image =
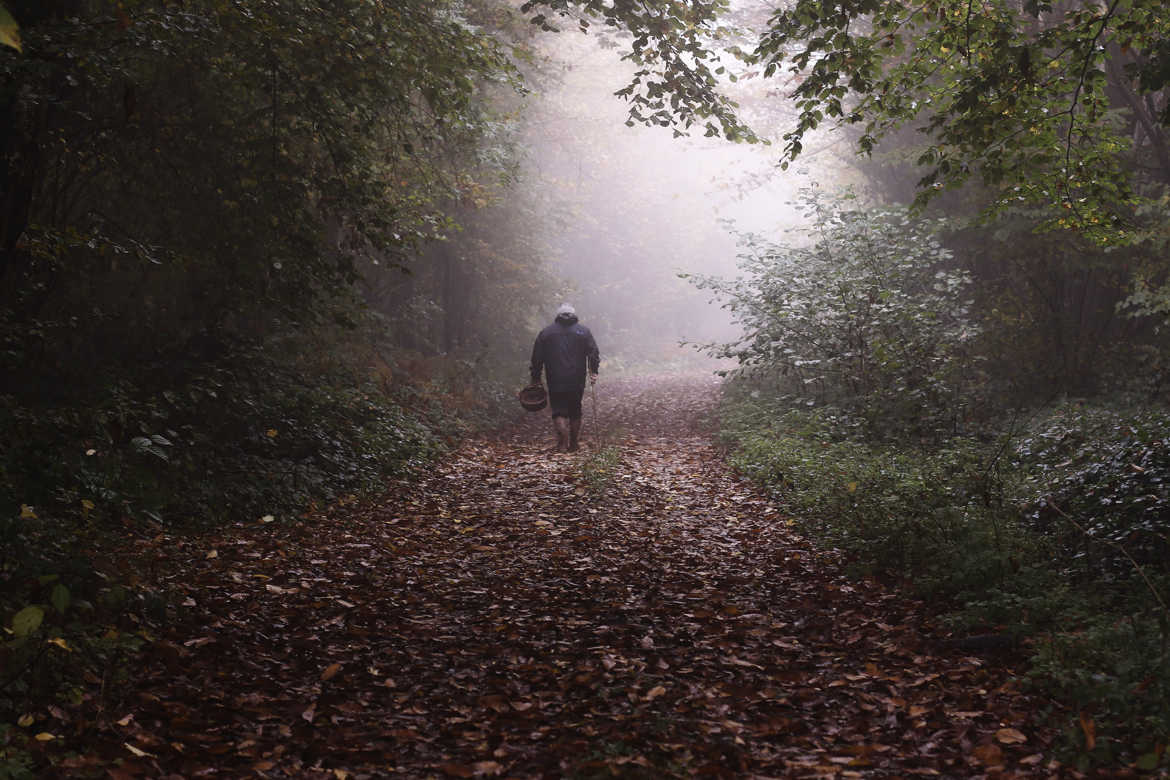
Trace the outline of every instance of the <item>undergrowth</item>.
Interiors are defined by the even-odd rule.
[[[595,497],[604,496],[612,487],[617,475],[617,470],[620,463],[621,451],[616,445],[606,444],[599,448],[591,451],[581,460],[580,469],[587,488]]]
[[[147,367],[134,379],[122,375],[58,397],[0,395],[0,427],[7,439],[0,453],[0,615],[5,635],[0,648],[0,778],[31,777],[45,765],[63,719],[52,716],[98,696],[97,710],[116,710],[120,679],[133,672],[133,657],[151,638],[148,625],[167,610],[166,597],[127,573],[115,574],[102,565],[103,553],[135,539],[196,532],[232,522],[261,520],[278,523],[311,514],[315,509],[380,491],[386,480],[403,477],[424,466],[470,428],[488,423],[505,391],[452,382],[453,370],[414,381],[392,381],[391,371],[372,372],[350,353],[342,356],[303,343],[238,349],[209,363]]]
[[[956,632],[997,632],[1031,652],[1030,680],[1050,693],[1066,708],[1064,750],[1081,767],[1124,764],[1143,770],[1168,767],[1165,747],[1170,738],[1170,613],[1165,602],[1170,589],[1170,416],[1140,407],[1121,413],[1074,402],[1037,412],[1026,425],[1005,423],[1003,433],[913,442],[872,438],[844,411],[766,396],[734,384],[728,391],[722,412],[723,435],[736,468],[773,490],[808,534],[843,551],[857,572],[896,579],[933,604]]]

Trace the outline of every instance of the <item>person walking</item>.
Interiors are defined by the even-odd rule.
[[[586,384],[587,373],[590,384],[595,384],[598,376],[600,357],[598,346],[590,330],[580,323],[573,307],[566,302],[558,308],[554,322],[542,330],[536,339],[531,356],[531,380],[534,385],[541,384],[542,371],[546,376],[549,403],[556,437],[556,452],[574,452],[578,450],[582,418],[582,400]]]

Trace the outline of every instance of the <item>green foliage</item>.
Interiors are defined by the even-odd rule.
[[[1141,408],[1126,413],[1118,410],[1068,402],[1044,417],[1043,424],[1029,431],[1014,445],[1014,456],[1024,476],[1021,507],[1035,528],[1058,541],[1063,551],[1060,560],[1070,574],[1087,575],[1099,580],[1133,582],[1137,577],[1136,566],[1152,567],[1161,576],[1170,573],[1170,470],[1170,414]]]
[[[306,371],[306,365],[278,360],[267,350],[242,349],[210,365],[196,365],[178,382],[118,381],[88,399],[88,408],[42,406],[30,409],[6,397],[0,411],[5,429],[15,438],[0,466],[5,477],[3,504],[9,513],[23,503],[65,512],[81,521],[122,521],[175,524],[204,523],[232,516],[286,515],[303,511],[313,501],[330,501],[349,492],[370,489],[386,476],[413,469],[433,455],[438,444],[424,417],[403,410],[406,399],[390,399],[369,381],[343,366],[330,367],[327,373]]]
[[[1104,250],[1076,237],[1036,233],[1035,227],[1040,218],[1036,208],[1016,208],[989,224],[969,224],[946,236],[958,263],[972,274],[973,315],[978,319],[981,334],[976,348],[985,359],[981,366],[991,382],[987,394],[1011,399],[1010,404],[1044,403],[1059,393],[1083,395],[1108,391],[1139,390],[1153,396],[1164,376],[1165,333],[1158,333],[1159,316],[1121,307],[1134,282],[1134,268],[1159,266],[1154,247]]]
[[[620,464],[621,456],[620,448],[613,445],[605,445],[599,449],[592,451],[581,461],[581,472],[589,491],[598,497],[604,496],[611,488],[617,475],[617,469]]]
[[[1048,3],[1023,8],[1007,3],[991,3],[975,14],[959,3],[940,3],[905,13],[902,8],[845,1],[831,4],[804,2],[774,16],[756,53],[769,74],[785,64],[806,75],[794,92],[802,114],[785,150],[790,157],[799,154],[801,137],[826,117],[865,125],[860,148],[870,150],[881,136],[905,122],[920,121],[934,141],[918,161],[928,170],[922,181],[924,198],[936,188],[962,183],[976,170],[999,191],[997,205],[1007,206],[1019,199],[1057,205],[1049,218],[1052,225],[1071,225],[1102,240],[1123,240],[1118,210],[1128,213],[1133,193],[1131,174],[1122,157],[1132,146],[1124,137],[1126,126],[1110,113],[1107,65],[1120,57],[1117,46],[1143,51],[1167,32],[1157,3],[1139,2],[1104,9],[1088,6],[1055,12]],[[851,23],[863,13],[871,23],[861,30]]]
[[[997,476],[986,468],[987,446],[958,440],[934,450],[867,443],[857,438],[858,428],[847,416],[830,409],[809,409],[755,392],[755,399],[749,391],[723,410],[723,434],[732,449],[731,461],[738,470],[771,487],[804,525],[827,544],[845,550],[863,570],[871,572],[913,572],[912,587],[935,597],[950,596],[1003,579],[1012,569],[1009,552],[1013,529],[1000,518],[999,503],[1003,488]]]
[[[676,136],[697,125],[701,126],[706,137],[722,135],[729,140],[753,142],[759,140],[753,131],[735,117],[735,104],[716,90],[717,76],[724,73],[718,54],[711,49],[711,40],[727,33],[716,25],[717,17],[731,6],[726,0],[659,0],[653,3],[637,3],[560,0],[529,0],[520,9],[528,14],[539,8],[551,10],[559,17],[570,19],[582,31],[588,31],[592,20],[599,20],[608,28],[623,28],[633,33],[628,53],[623,57],[638,66],[629,84],[616,93],[630,103],[628,124],[640,123],[675,128]],[[532,23],[546,30],[555,30],[553,23],[543,13],[532,17]]]
[[[956,630],[1003,633],[1033,651],[1031,679],[1058,697],[1079,717],[1071,722],[1065,748],[1086,764],[1156,763],[1158,747],[1170,736],[1170,687],[1170,615],[1164,595],[1170,592],[1170,556],[1166,555],[1164,446],[1170,425],[1164,412],[1137,409],[1127,414],[1070,403],[1040,414],[1021,431],[1009,424],[1002,438],[954,438],[924,446],[871,439],[850,415],[830,406],[810,408],[742,378],[730,387],[722,412],[723,433],[736,468],[772,489],[806,533],[841,550],[858,570],[894,578],[933,601]],[[1096,742],[1088,744],[1080,718],[1091,720]]]
[[[358,260],[380,253],[386,265],[400,265],[419,244],[442,234],[450,223],[444,209],[463,186],[447,159],[492,129],[473,99],[483,80],[510,78],[511,66],[497,39],[462,19],[463,4],[355,2],[312,4],[269,2],[243,9],[218,3],[173,5],[128,4],[110,19],[102,11],[59,15],[47,9],[29,17],[26,56],[0,56],[0,81],[10,104],[4,124],[13,139],[4,150],[11,197],[1,267],[17,316],[97,327],[100,337],[115,323],[133,334],[125,349],[189,348],[210,331],[216,338],[270,326],[273,312],[296,322],[327,314],[329,301],[338,288],[357,279]]]
[[[19,34],[19,26],[5,5],[0,2],[0,44],[14,48],[18,51],[22,51],[22,47]]]
[[[976,404],[977,360],[970,347],[979,329],[970,312],[969,276],[950,267],[951,256],[934,235],[935,226],[912,218],[905,211],[861,209],[848,198],[832,201],[814,193],[806,198],[807,214],[815,220],[808,242],[777,245],[752,235],[744,238],[740,266],[745,276],[733,281],[707,277],[694,278],[696,284],[719,295],[747,335],[740,341],[711,348],[716,356],[738,359],[741,371],[766,376],[812,403],[832,402],[860,418],[875,432],[911,429],[913,434],[932,435],[957,430]]]
[[[860,126],[859,151],[869,153],[886,137],[904,126],[922,130],[928,141],[917,162],[926,171],[919,183],[920,202],[977,176],[994,191],[992,211],[1024,202],[1045,206],[1047,227],[1073,229],[1099,243],[1122,245],[1141,239],[1160,226],[1134,219],[1136,205],[1165,185],[1169,150],[1160,104],[1165,86],[1165,44],[1170,28],[1159,0],[1056,6],[1049,2],[971,4],[957,0],[936,0],[911,7],[865,0],[798,0],[757,23],[755,51],[728,50],[746,60],[752,76],[791,78],[798,116],[785,137],[784,165],[801,155],[807,135],[825,123]],[[729,137],[747,137],[734,113],[710,110],[718,99],[718,77],[725,71],[718,53],[726,2],[697,2],[685,25],[673,24],[677,4],[668,0],[641,4],[547,1],[524,6],[590,12],[631,31],[630,57],[656,54],[661,69],[652,74],[641,73],[633,85],[660,99],[666,116],[683,117],[704,109],[719,120]],[[1150,164],[1151,176],[1134,159]],[[666,56],[683,49],[689,57]],[[655,124],[666,120],[633,116]]]
[[[1161,630],[1147,615],[1131,616],[1109,614],[1092,616],[1075,631],[1058,634],[1039,645],[1030,678],[1058,694],[1080,717],[1064,730],[1064,749],[1080,754],[1082,767],[1097,763],[1108,765],[1135,762],[1148,771],[1165,764],[1164,745],[1170,730],[1170,655],[1167,650],[1164,625]],[[1082,721],[1093,723],[1093,744],[1087,742]]]
[[[71,519],[54,514],[48,507],[36,510],[26,505],[17,512],[0,514],[0,616],[4,639],[0,646],[0,777],[40,777],[45,752],[35,735],[53,732],[43,713],[50,707],[71,708],[91,696],[102,696],[102,706],[120,707],[120,685],[133,671],[132,657],[146,641],[140,631],[141,597],[99,575],[90,559],[100,538],[94,528],[76,529]],[[107,683],[99,690],[91,685],[95,679]]]

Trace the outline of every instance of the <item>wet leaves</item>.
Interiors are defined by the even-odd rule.
[[[921,607],[871,583],[846,580],[832,551],[817,550],[796,536],[769,500],[727,470],[698,425],[716,387],[703,381],[606,386],[597,421],[586,415],[585,434],[621,451],[605,495],[586,489],[580,456],[548,456],[547,418],[532,415],[502,437],[471,441],[415,485],[395,484],[383,500],[364,507],[336,507],[289,527],[255,522],[204,540],[161,537],[134,554],[141,571],[155,571],[175,610],[158,626],[117,721],[91,712],[101,728],[77,766],[107,766],[131,776],[257,775],[267,777],[605,777],[739,776],[788,777],[1051,775],[1047,732],[1031,720],[1035,706],[1003,669],[977,658],[936,651]]]

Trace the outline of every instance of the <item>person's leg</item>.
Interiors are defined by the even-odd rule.
[[[556,446],[556,452],[561,453],[566,452],[570,450],[570,422],[569,418],[557,415],[552,418],[557,441]]]
[[[569,418],[569,435],[568,452],[576,452],[579,448],[579,438],[582,421],[581,417]]]
[[[549,403],[556,440],[555,452],[568,452],[570,440],[570,425],[569,421],[572,415],[573,399],[574,393],[568,393],[549,391]]]
[[[568,436],[568,452],[576,452],[579,448],[579,438],[582,421],[582,404],[583,390],[574,394],[569,405],[569,410],[568,419],[569,423]]]

